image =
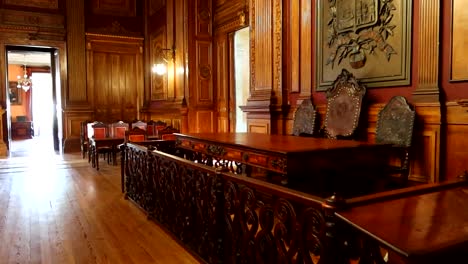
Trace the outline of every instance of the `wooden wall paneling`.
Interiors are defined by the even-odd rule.
[[[312,28],[312,11],[311,0],[300,0],[301,4],[300,9],[301,10],[300,17],[300,66],[300,96],[303,98],[309,98],[312,92],[312,51],[312,35],[314,32]]]
[[[64,145],[64,152],[66,153],[79,151],[81,146],[80,145],[80,135],[81,127],[80,125],[82,121],[87,120],[93,120],[93,113],[88,111],[82,111],[77,110],[73,111],[64,111],[63,118],[63,122],[65,133],[64,142],[63,147]]]
[[[33,29],[29,36],[32,38],[40,38],[41,35],[50,34],[58,35],[57,37],[61,35],[65,36],[65,16],[62,14],[53,14],[23,11],[15,10],[1,9],[0,11],[2,16],[1,23],[6,26],[25,26],[30,29],[33,27],[38,27],[41,29]]]
[[[94,14],[102,15],[123,16],[132,17],[136,16],[136,0],[91,0],[92,4],[92,10]]]
[[[150,91],[151,100],[154,101],[167,100],[168,94],[168,81],[167,74],[161,76],[155,73],[151,74]],[[162,28],[150,36],[150,65],[154,65],[159,58],[158,49],[166,49],[166,33],[165,28]]]
[[[228,56],[230,56],[229,49],[228,40],[228,36],[224,34],[218,35],[215,39],[215,53],[216,62],[215,66],[216,72],[215,78],[216,84],[216,107],[218,114],[218,132],[229,132],[229,125],[230,119],[228,115],[230,111],[229,96],[229,82],[231,73],[229,68],[228,61],[229,61]]]
[[[258,119],[248,119],[247,124],[247,129],[249,133],[255,133],[270,134],[270,119],[262,119],[264,120]]]
[[[59,0],[4,0],[3,2],[4,4],[9,6],[26,7],[49,9],[55,10],[59,9]]]
[[[283,41],[282,36],[282,1],[278,0],[250,0],[249,9],[250,33],[250,52],[251,68],[250,72],[251,76],[250,96],[247,101],[247,105],[241,108],[247,114],[248,124],[255,121],[249,119],[271,120],[268,123],[269,133],[283,133],[283,131],[278,131],[285,125],[277,126],[277,120],[272,121],[272,118],[279,119],[284,122],[282,114],[283,108],[287,102],[283,101],[282,66],[283,51],[282,50]]]
[[[139,118],[139,110],[143,102],[143,58],[143,39],[139,38],[135,38],[114,36],[103,36],[91,34],[87,34],[87,47],[88,57],[87,66],[90,71],[87,80],[90,93],[93,94],[93,106],[95,110],[95,119],[103,121],[132,120],[130,119]]]
[[[187,83],[185,78],[189,75],[186,71],[187,67],[187,53],[186,49],[187,43],[187,30],[186,25],[187,21],[187,15],[185,12],[186,5],[184,0],[175,0],[175,13],[174,17],[184,19],[175,19],[174,24],[175,30],[174,42],[174,46],[176,50],[175,57],[175,66],[174,89],[174,93],[173,98],[178,102],[182,104],[182,100],[185,99],[185,94]]]
[[[213,14],[212,1],[206,0],[197,0],[189,6],[190,13],[190,18],[193,22],[189,31],[189,39],[192,38],[188,45],[193,45],[189,52],[190,59],[191,63],[189,71],[191,72],[190,77],[189,104],[188,121],[191,122],[189,126],[191,131],[212,132],[217,128],[215,113],[214,95],[213,86],[213,46],[212,22]],[[198,112],[201,112],[203,116],[208,116],[208,112],[211,112],[211,122],[215,122],[208,125],[205,120],[199,118]]]
[[[288,29],[289,36],[288,37],[289,56],[287,56],[287,64],[290,68],[285,70],[287,70],[288,80],[288,84],[291,92],[299,92],[300,90],[300,51],[300,17],[300,1],[289,1],[289,15],[287,16],[289,28]],[[310,45],[309,49],[312,47]]]
[[[196,133],[197,132],[210,132],[215,131],[214,125],[215,123],[214,116],[214,112],[210,110],[198,110],[196,113],[196,119],[197,119],[196,123],[198,124]]]
[[[149,15],[151,16],[153,15],[163,7],[166,5],[166,0],[148,0],[149,4],[148,3],[149,9]]]
[[[74,107],[81,107],[90,108],[88,100],[88,91],[86,85],[86,53],[85,48],[86,44],[85,39],[84,2],[82,1],[66,0],[67,8],[67,32],[68,30],[67,39],[67,54],[68,60],[73,63],[68,63],[68,85],[66,91],[66,99],[64,103],[65,108]]]
[[[212,106],[214,101],[213,100],[213,89],[212,82],[213,84],[212,71],[212,48],[211,50],[212,45],[211,41],[196,41],[197,53],[197,74],[198,72],[197,81],[197,90],[196,97],[198,106]]]
[[[465,170],[468,170],[468,138],[465,136],[468,135],[468,108],[456,102],[447,102],[446,105],[446,120],[445,138],[443,136],[445,148],[441,149],[441,161],[444,165],[441,176],[444,176],[443,180],[455,180],[458,176],[463,174]]]

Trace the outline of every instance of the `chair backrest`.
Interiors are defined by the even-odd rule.
[[[135,127],[125,132],[125,142],[137,142],[146,141],[147,139],[147,135],[146,131],[138,127]]]
[[[87,120],[80,122],[80,140],[83,142],[88,140],[88,127],[87,127],[90,122],[91,124],[91,121]]]
[[[147,123],[147,129],[146,129],[148,137],[149,136],[157,136],[157,131],[162,129],[166,127],[167,125],[166,123],[160,120],[156,121],[155,121],[152,120]]]
[[[378,114],[376,129],[376,143],[387,143],[402,147],[410,147],[412,142],[414,122],[415,122],[415,112],[403,96],[393,96],[390,100]]]
[[[136,127],[140,128],[141,129],[146,131],[147,127],[147,123],[143,121],[139,120],[135,121],[133,121],[131,125],[131,127],[132,129]]]
[[[110,137],[115,138],[125,138],[125,133],[128,129],[129,126],[128,123],[121,121],[120,121],[110,124]]]
[[[158,130],[158,137],[162,139],[163,135],[177,133],[181,132],[179,131],[181,130],[171,127],[173,126],[168,126],[161,130]]]
[[[108,137],[108,124],[107,124],[100,122],[94,122],[88,124],[88,137],[100,138],[104,138]]]
[[[294,114],[293,131],[293,135],[299,136],[302,135],[310,135],[314,134],[316,115],[316,111],[314,106],[311,100],[307,99],[302,101],[302,102],[296,110]]]
[[[360,114],[364,96],[366,92],[365,86],[359,83],[357,79],[349,72],[344,68],[331,87],[326,91],[327,101],[327,106],[324,124],[324,132],[326,136],[330,138],[347,137],[351,137],[356,130],[359,122]]]

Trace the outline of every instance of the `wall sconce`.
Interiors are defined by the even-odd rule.
[[[157,74],[159,75],[163,75],[167,73],[167,66],[168,62],[174,60],[175,56],[175,48],[173,47],[169,49],[166,49],[160,48],[155,52],[158,54],[157,59],[155,63],[152,67],[152,72]]]

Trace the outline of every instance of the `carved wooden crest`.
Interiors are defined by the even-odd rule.
[[[348,58],[351,68],[361,68],[365,66],[367,54],[371,54],[379,50],[385,53],[386,59],[390,61],[391,55],[396,54],[395,49],[386,41],[388,37],[392,36],[396,27],[392,21],[394,14],[395,7],[392,0],[329,0],[331,18],[328,24],[328,39],[327,43],[331,50],[326,63],[333,68],[335,63],[339,65],[343,59]]]

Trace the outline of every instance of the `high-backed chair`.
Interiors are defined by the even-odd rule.
[[[296,110],[294,114],[293,131],[292,135],[299,136],[311,136],[314,134],[316,115],[316,111],[314,106],[311,100],[307,99],[302,101],[302,102]]]
[[[126,132],[129,128],[129,124],[125,122],[121,121],[117,121],[119,122],[115,122],[109,125],[110,132],[109,136],[113,138],[125,138],[125,130]]]
[[[132,129],[136,127],[140,128],[141,129],[146,131],[147,129],[147,123],[143,121],[139,120],[138,120],[131,122],[131,129]]]
[[[94,122],[92,123],[88,123],[88,136],[89,138],[98,139],[107,138],[109,135],[109,125],[105,123],[101,122]],[[96,159],[100,158],[99,157],[99,154],[103,154],[105,159],[107,155],[107,160],[109,163],[112,152],[112,148],[108,147],[102,147],[96,150],[94,146],[90,145],[89,148],[88,153],[89,157],[88,161],[92,161],[93,167],[97,166],[96,165]]]
[[[88,133],[87,124],[91,122],[92,121],[87,120],[85,121],[80,122],[80,147],[82,155],[83,160],[84,159],[88,151],[89,140],[88,139]]]
[[[336,139],[339,138],[351,138],[353,137],[358,126],[363,100],[366,90],[365,86],[359,83],[359,81],[349,72],[345,69],[343,69],[326,93],[327,103],[326,113],[322,132],[323,136]]]
[[[125,132],[125,142],[139,142],[147,140],[147,135],[146,131],[138,127],[134,127],[134,128]]]
[[[397,176],[396,181],[399,185],[403,186],[407,184],[409,174],[410,150],[412,142],[415,118],[415,112],[403,96],[393,96],[390,100],[378,114],[378,117],[376,125],[376,143],[388,144],[392,144],[394,153],[392,153],[391,158],[394,159],[395,164],[389,165],[388,171],[391,176]]]
[[[171,126],[168,126],[163,129],[158,131],[158,137],[161,139],[163,139],[163,136],[166,140],[167,139],[171,136],[164,136],[168,134],[179,133],[180,131],[180,130]]]
[[[147,123],[147,129],[146,129],[148,138],[149,137],[157,137],[157,133],[159,129],[160,130],[166,127],[167,125],[166,123],[160,120],[156,121],[154,121],[152,120]]]

